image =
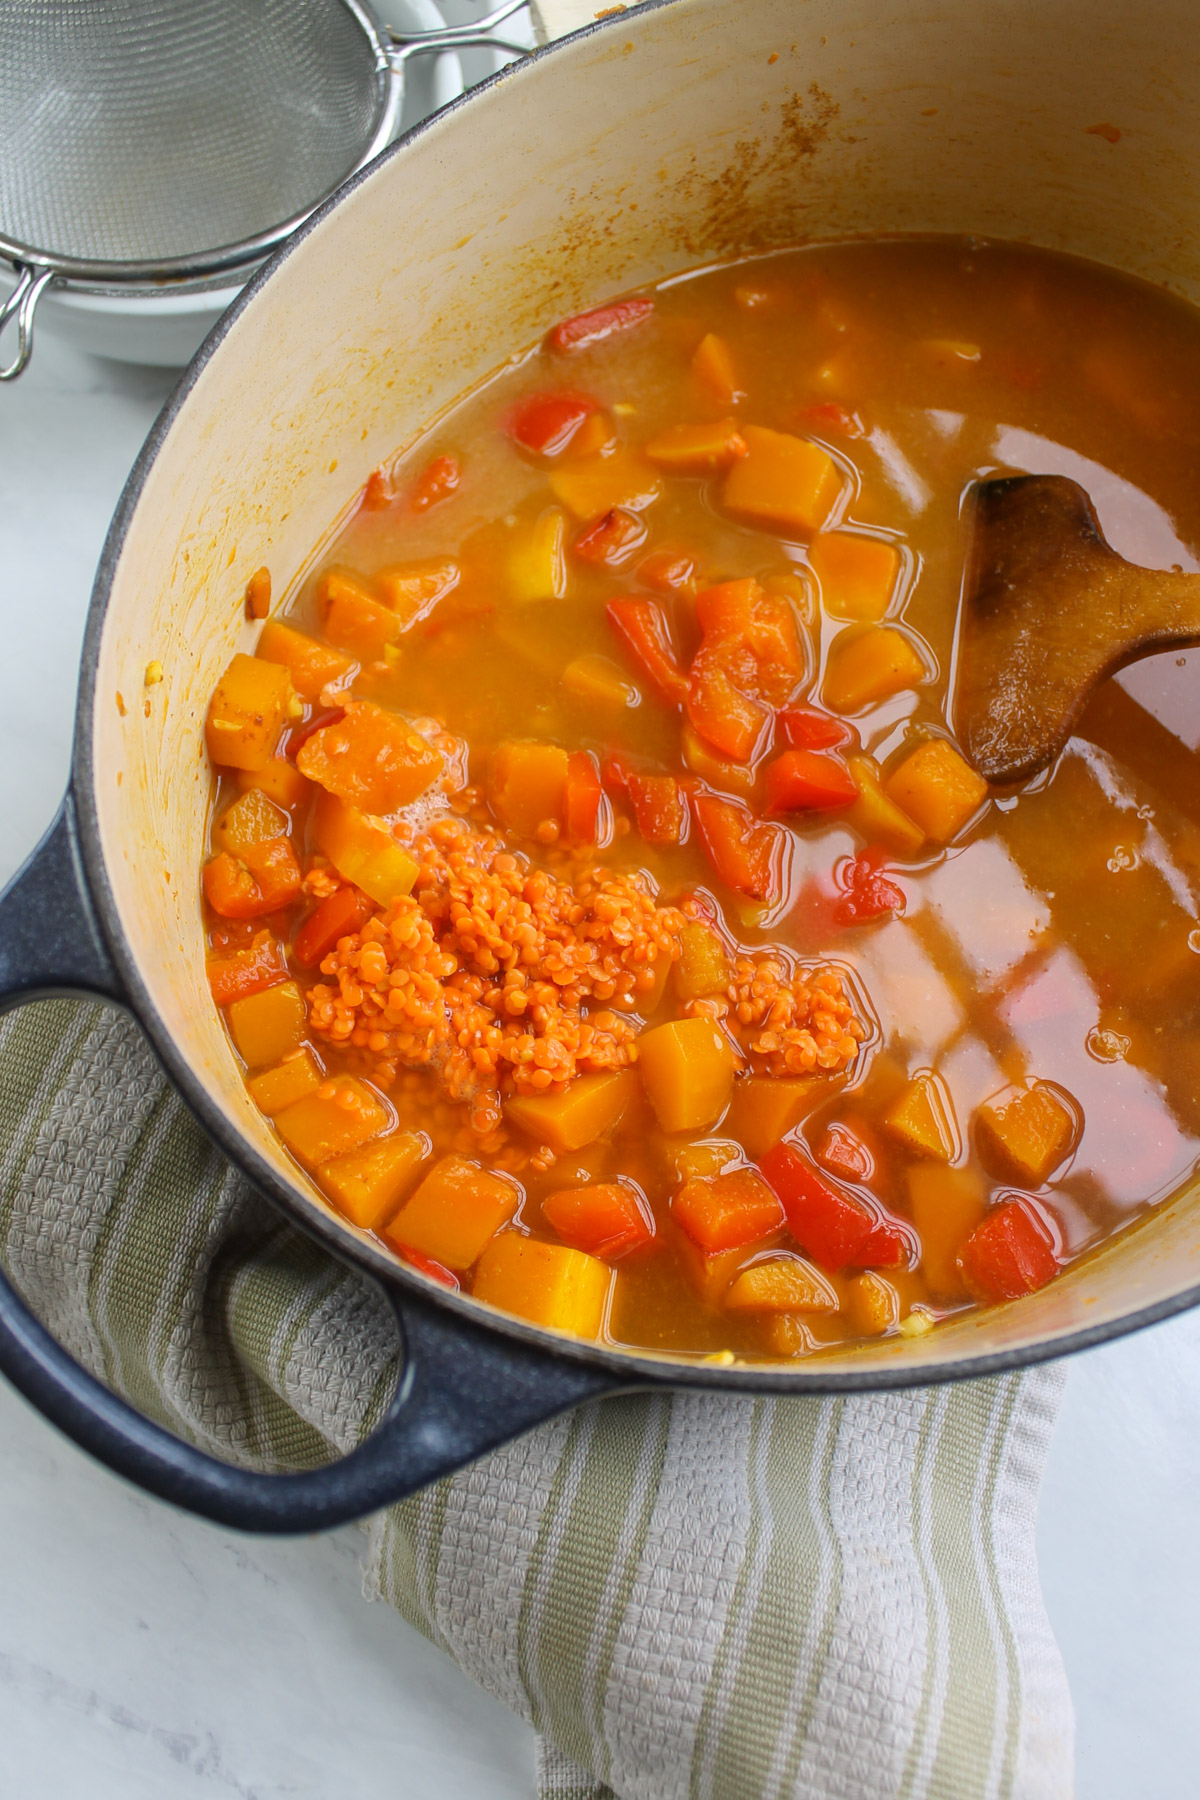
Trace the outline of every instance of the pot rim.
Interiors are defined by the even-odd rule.
[[[634,14],[621,13],[590,23],[495,72],[395,139],[316,208],[257,270],[213,327],[166,400],[128,476],[106,535],[89,603],[81,661],[70,782],[89,892],[104,940],[128,996],[128,1005],[182,1098],[217,1147],[294,1223],[339,1259],[391,1288],[400,1290],[545,1355],[603,1369],[625,1390],[654,1386],[701,1388],[775,1395],[854,1393],[893,1390],[990,1376],[1046,1362],[1117,1339],[1200,1306],[1200,1283],[1123,1315],[1047,1339],[910,1368],[903,1347],[894,1366],[856,1369],[851,1358],[840,1365],[820,1355],[787,1365],[713,1362],[602,1345],[544,1329],[430,1283],[374,1242],[358,1236],[285,1181],[251,1141],[233,1126],[181,1052],[161,1019],[124,933],[105,861],[95,800],[94,730],[98,660],[115,574],[135,512],[156,459],[205,367],[237,320],[285,265],[294,247],[319,229],[347,197],[431,129],[440,128],[500,82],[523,79],[524,70],[604,30],[637,28],[642,16],[659,12],[678,0],[642,0]]]

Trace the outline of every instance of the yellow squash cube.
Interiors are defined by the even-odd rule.
[[[391,1217],[414,1182],[430,1151],[430,1141],[424,1132],[409,1131],[392,1134],[364,1147],[321,1163],[316,1173],[319,1184],[342,1214],[361,1229],[376,1231]]]
[[[541,1326],[592,1340],[600,1336],[604,1327],[614,1272],[604,1262],[577,1249],[540,1242],[510,1230],[498,1236],[482,1255],[472,1286],[473,1297]]]
[[[945,738],[933,738],[915,748],[894,768],[883,783],[888,796],[922,827],[927,837],[939,844],[949,843],[986,800],[989,785]]]
[[[545,509],[535,521],[519,525],[509,548],[506,563],[507,591],[516,602],[525,603],[562,599],[567,591],[567,567],[565,551],[566,529],[565,514],[558,508]]]
[[[669,1022],[641,1034],[637,1041],[639,1075],[662,1130],[672,1132],[700,1130],[716,1122],[729,1102],[737,1060],[729,1040],[711,1019],[700,1017]]]
[[[395,839],[386,821],[361,811],[332,794],[321,791],[315,811],[314,832],[317,846],[343,877],[383,907],[410,892],[418,870],[416,861]]]
[[[842,471],[825,450],[809,440],[755,426],[745,426],[741,433],[747,452],[733,464],[725,480],[722,501],[728,510],[755,525],[806,540],[823,527],[839,497],[843,483]]]
[[[902,691],[915,688],[928,679],[929,672],[914,646],[902,632],[891,626],[873,626],[860,631],[842,633],[835,642],[828,657],[822,691],[823,703],[832,711],[844,714],[857,713]]]
[[[853,754],[847,758],[847,766],[858,791],[858,797],[842,817],[870,844],[878,844],[905,856],[917,856],[925,842],[924,830],[885,793],[878,766],[872,757]]]
[[[249,1067],[258,1068],[278,1062],[291,1050],[297,1048],[303,1039],[307,1028],[307,1010],[304,997],[296,983],[289,980],[232,1003],[227,1010],[228,1023],[237,1050]]]

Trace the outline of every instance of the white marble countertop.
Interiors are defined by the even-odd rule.
[[[284,1543],[238,1538],[146,1499],[86,1459],[0,1385],[0,1793],[18,1800],[183,1800],[210,1792],[257,1800],[515,1800],[533,1795],[532,1735],[386,1608],[361,1599],[356,1531]],[[1047,1476],[1040,1531],[1042,1578],[1073,1686],[1078,1716],[1078,1800],[1190,1800],[1200,1784],[1200,1564],[1200,1316],[1193,1315],[1075,1360]],[[0,716],[0,881],[11,875],[50,821],[67,778],[78,651],[94,566],[120,487],[172,378],[87,358],[43,338],[28,376],[0,393],[0,560],[7,680]]]

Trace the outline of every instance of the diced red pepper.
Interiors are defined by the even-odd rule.
[[[828,1273],[837,1273],[847,1267],[894,1266],[904,1258],[908,1245],[899,1226],[873,1211],[861,1198],[825,1180],[792,1145],[785,1142],[774,1147],[758,1162],[760,1170],[782,1201],[789,1229],[803,1250]]]
[[[756,673],[752,656],[741,644],[715,643],[706,640],[697,652],[690,669],[690,690],[685,703],[689,719],[696,731],[723,756],[742,764],[752,760],[771,720],[771,709],[754,695]]]
[[[453,455],[442,455],[432,459],[419,474],[410,497],[410,503],[414,511],[424,511],[452,495],[459,487],[461,480],[461,469],[458,461]]]
[[[741,680],[748,692],[777,706],[788,700],[804,673],[805,659],[793,608],[784,596],[766,592],[754,578],[731,580],[703,590],[696,598],[696,617],[707,644],[734,645],[752,658]]]
[[[340,887],[322,901],[299,929],[293,943],[294,958],[301,966],[310,967],[319,964],[341,939],[358,932],[374,911],[374,903],[356,887],[348,885]]]
[[[832,715],[813,708],[792,706],[781,710],[778,715],[778,723],[788,744],[796,749],[820,750],[838,747],[852,741],[853,733],[845,723]]]
[[[964,1242],[958,1260],[968,1287],[974,1296],[985,1303],[1014,1299],[1048,1284],[1060,1267],[1055,1232],[1045,1211],[1035,1199],[1023,1196],[1011,1198],[992,1208]]]
[[[632,297],[605,305],[560,322],[548,333],[548,344],[556,351],[568,351],[580,349],[640,323],[654,311],[654,301],[644,297]]]
[[[226,956],[208,958],[206,970],[214,1001],[220,1008],[287,980],[289,973],[280,945],[270,931],[264,930],[257,933],[249,947]]]
[[[625,596],[610,600],[606,609],[608,619],[641,673],[649,682],[657,696],[667,705],[677,707],[688,698],[689,680],[680,665],[664,612],[657,602],[638,596]]]
[[[849,805],[858,797],[858,791],[845,765],[837,758],[820,752],[792,749],[782,753],[766,766],[764,776],[767,813],[783,813],[810,810],[826,811]]]
[[[634,810],[638,831],[645,842],[660,845],[674,845],[683,841],[687,818],[684,800],[677,778],[668,774],[644,774],[629,770],[624,783]]]
[[[906,906],[906,896],[902,888],[879,873],[887,851],[873,847],[862,852],[858,858],[849,859],[840,872],[844,891],[834,908],[833,919],[838,926],[848,926],[865,923],[889,913],[902,917]]]
[[[600,804],[604,793],[599,772],[592,754],[585,752],[574,752],[568,756],[565,804],[565,816],[568,835],[575,842],[593,844],[597,841]]]
[[[418,1250],[403,1246],[398,1246],[399,1253],[404,1261],[424,1276],[453,1291],[458,1291],[460,1287],[458,1277],[440,1262]]]
[[[365,510],[385,510],[393,504],[395,497],[389,473],[382,468],[377,468],[370,473],[364,486],[362,497],[362,505]]]
[[[289,733],[284,746],[284,753],[288,759],[294,762],[298,753],[305,743],[318,731],[328,726],[340,723],[345,716],[345,707],[337,707],[316,712],[311,719],[296,727]]]
[[[784,836],[781,828],[758,821],[742,803],[720,797],[697,785],[690,793],[692,809],[703,848],[718,877],[733,889],[755,898],[766,899],[773,894],[778,879],[777,865]]]
[[[650,553],[637,565],[636,578],[645,586],[665,594],[692,590],[695,582],[695,559],[688,553],[664,548]]]
[[[814,432],[850,437],[862,436],[863,426],[858,415],[834,401],[827,400],[813,403],[801,409],[797,417],[797,423],[803,427]]]
[[[506,422],[506,431],[523,448],[535,454],[550,457],[557,456],[566,448],[586,418],[599,409],[599,403],[587,395],[569,391],[536,394],[521,402],[510,414]]]
[[[202,877],[205,896],[213,910],[226,917],[245,919],[264,915],[288,904],[299,895],[302,876],[290,840],[284,836],[255,844],[243,845],[236,856],[222,851],[205,864]]]
[[[614,508],[590,526],[574,541],[573,552],[582,559],[599,566],[615,567],[626,561],[648,536],[646,526],[636,515]]]

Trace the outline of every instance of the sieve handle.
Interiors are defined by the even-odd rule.
[[[528,0],[506,0],[503,4],[484,17],[469,25],[443,27],[423,32],[399,32],[389,27],[387,33],[393,47],[388,56],[393,68],[401,67],[413,55],[465,48],[494,48],[519,56],[527,55],[530,47],[495,35],[495,28],[525,8]]]
[[[15,317],[17,328],[17,348],[14,360],[0,369],[0,381],[10,381],[18,378],[27,366],[32,355],[34,312],[40,296],[53,277],[52,270],[14,262],[13,267],[18,275],[17,285],[0,306],[0,335]]]

